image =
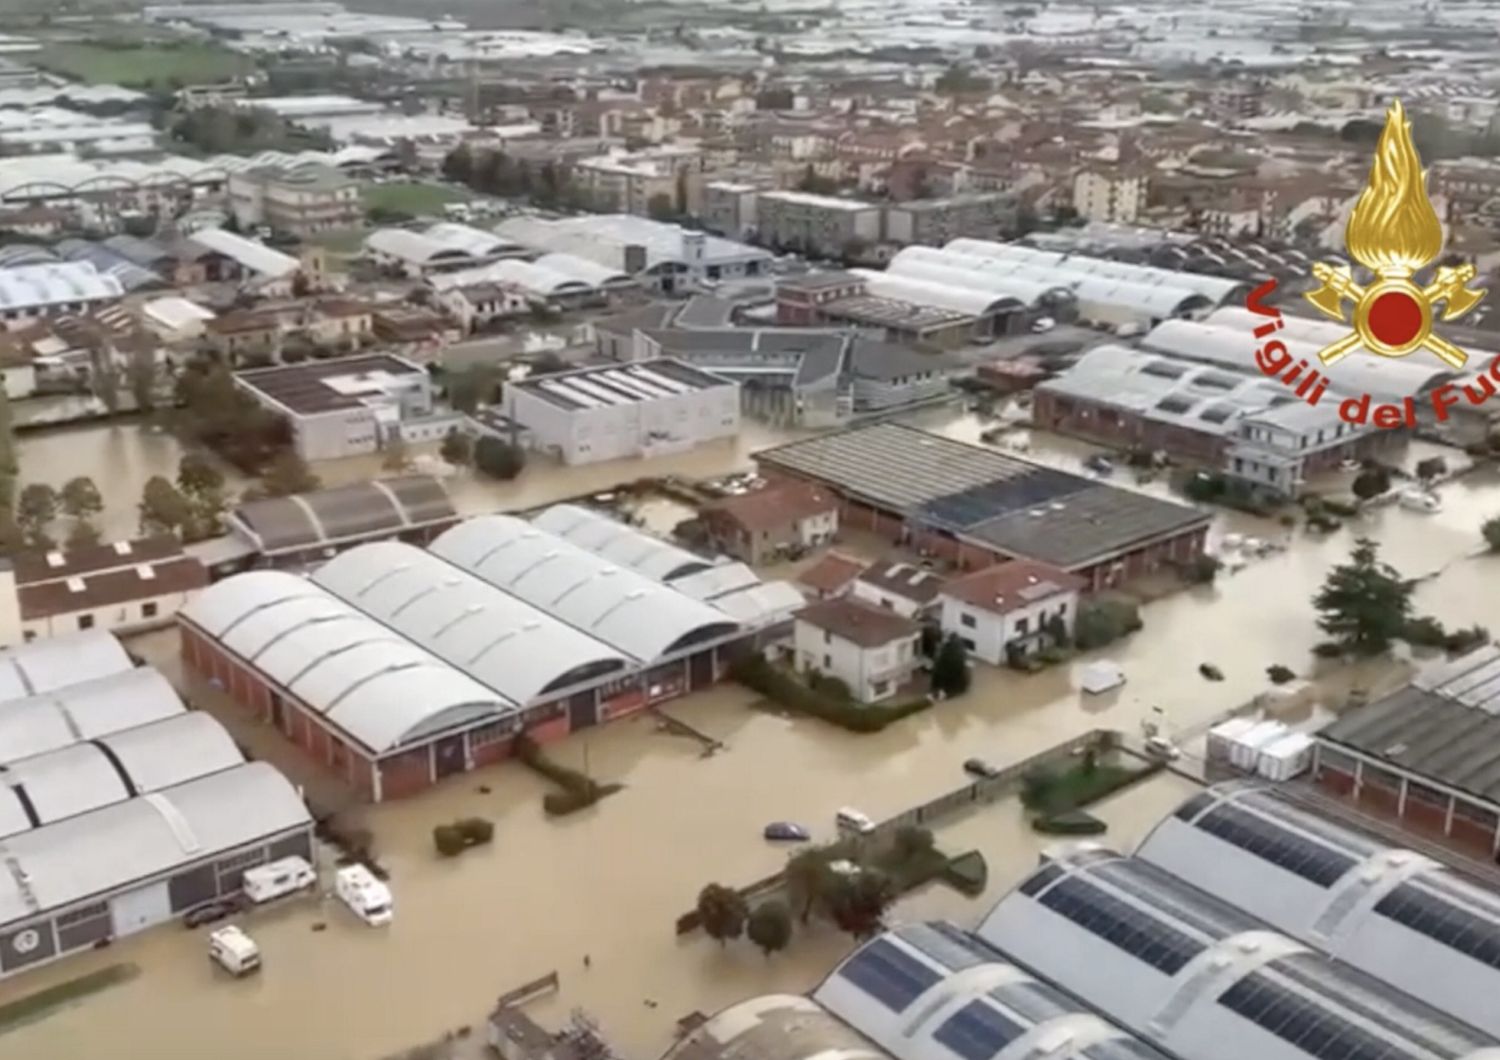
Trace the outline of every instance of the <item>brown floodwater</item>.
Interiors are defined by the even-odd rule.
[[[1147,604],[1144,631],[1103,653],[1125,667],[1126,686],[1102,697],[1084,697],[1074,682],[1081,661],[1030,677],[980,667],[971,694],[868,736],[754,709],[745,691],[724,686],[675,703],[668,709],[728,745],[723,753],[704,759],[695,743],[659,732],[651,718],[636,718],[575,735],[554,748],[558,758],[626,788],[588,812],[556,822],[540,812],[541,781],[512,764],[469,775],[412,800],[372,808],[367,815],[396,894],[397,920],[386,930],[364,929],[329,901],[306,900],[244,919],[266,957],[264,975],[239,983],[214,974],[201,933],[170,926],[0,984],[0,1003],[115,961],[135,962],[141,976],[0,1037],[0,1056],[22,1060],[101,1054],[149,1058],[366,1060],[481,1020],[496,994],[556,968],[563,981],[560,995],[536,1008],[543,1021],[560,1021],[574,1005],[591,1010],[628,1056],[651,1057],[668,1045],[676,1019],[764,991],[809,989],[849,949],[848,939],[826,929],[798,937],[789,951],[767,960],[745,942],[722,947],[700,936],[676,940],[671,925],[706,882],[744,883],[774,871],[787,855],[759,838],[766,821],[799,820],[828,838],[835,808],[852,804],[878,818],[963,783],[961,762],[974,754],[1008,764],[1096,725],[1132,731],[1157,706],[1177,733],[1194,731],[1267,689],[1264,670],[1274,662],[1311,672],[1310,646],[1318,639],[1309,600],[1330,565],[1344,559],[1357,533],[1379,539],[1385,559],[1421,582],[1418,605],[1451,625],[1480,622],[1500,631],[1499,558],[1477,554],[1481,521],[1500,512],[1500,481],[1486,471],[1443,485],[1444,509],[1432,516],[1386,507],[1325,538],[1296,534],[1287,550],[1255,561],[1213,584]],[[989,893],[977,901],[934,887],[902,900],[893,914],[903,919],[942,914],[969,925],[1034,862],[1039,846],[1011,802],[942,825],[944,848],[984,850],[992,866]],[[759,438],[663,461],[527,473],[517,484],[461,483],[465,509],[525,507],[651,473],[714,474],[744,466]],[[1188,790],[1188,781],[1157,779],[1102,806],[1112,843],[1128,847]],[[496,821],[495,842],[452,861],[438,861],[431,849],[432,826],[471,813]],[[139,476],[144,447],[129,458],[98,440],[72,454]],[[1227,515],[1218,530],[1278,540],[1286,531],[1262,520]],[[1032,455],[1069,464],[1088,450],[1034,438]],[[1212,661],[1224,672],[1222,683],[1203,680],[1197,665]],[[938,426],[964,434],[969,417],[950,417]],[[1376,666],[1356,681],[1391,676]]]

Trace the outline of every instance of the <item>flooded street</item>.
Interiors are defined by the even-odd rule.
[[[265,954],[265,973],[242,983],[213,974],[202,934],[170,926],[0,984],[0,1003],[109,964],[133,961],[142,975],[0,1038],[0,1056],[20,1060],[111,1054],[155,1060],[368,1059],[480,1021],[498,993],[556,968],[563,991],[534,1011],[545,1023],[558,1023],[574,1005],[590,1010],[627,1056],[651,1059],[668,1046],[676,1020],[763,992],[809,989],[850,949],[851,940],[826,928],[795,937],[789,950],[768,960],[743,940],[723,948],[700,935],[675,939],[672,924],[706,882],[745,883],[776,871],[788,853],[759,838],[766,821],[793,819],[831,838],[833,810],[850,804],[878,818],[963,784],[962,761],[976,754],[1004,766],[1095,726],[1133,731],[1159,705],[1177,733],[1194,731],[1269,687],[1264,668],[1278,662],[1308,674],[1318,633],[1309,601],[1330,565],[1342,561],[1359,534],[1379,539],[1385,560],[1421,582],[1417,606],[1453,627],[1478,622],[1500,631],[1500,557],[1478,556],[1480,523],[1500,511],[1500,480],[1487,470],[1442,486],[1443,512],[1428,516],[1386,506],[1323,538],[1297,532],[1291,547],[1205,586],[1146,605],[1144,631],[1101,653],[1124,666],[1126,686],[1099,698],[1079,693],[1075,676],[1088,657],[1031,677],[979,666],[971,693],[869,736],[755,709],[749,692],[729,685],[674,702],[667,710],[728,745],[720,755],[704,759],[694,742],[660,733],[648,716],[577,734],[551,749],[557,759],[626,788],[583,814],[554,821],[541,813],[542,781],[513,763],[461,777],[412,800],[371,808],[366,815],[395,894],[397,918],[387,930],[364,929],[330,901],[304,900],[244,920]],[[749,424],[740,442],[650,462],[550,470],[534,465],[515,483],[495,484],[460,476],[452,486],[462,511],[525,508],[650,474],[714,475],[748,466],[750,453],[781,437]],[[1043,841],[1025,826],[1015,802],[1003,802],[937,828],[944,850],[981,849],[991,866],[987,895],[975,901],[935,886],[902,899],[895,918],[943,915],[969,926],[1033,863]],[[66,435],[68,452],[39,448],[51,435],[23,440],[21,458],[95,474],[102,486],[159,472],[170,438],[140,438],[127,446],[103,430]],[[1166,775],[1099,806],[1111,829],[1104,841],[1128,848],[1190,789],[1188,782]],[[495,841],[452,860],[439,860],[432,850],[432,826],[475,813],[496,822]],[[1274,522],[1228,514],[1217,530],[1279,540],[1288,532]],[[346,461],[316,469],[330,483],[366,476],[379,462]],[[973,418],[924,414],[924,425],[967,432]],[[1226,680],[1209,683],[1197,671],[1201,661],[1217,664]],[[1355,682],[1391,677],[1390,666],[1360,670]],[[681,513],[642,512],[656,529]],[[1088,449],[1063,449],[1051,458],[1067,463]]]

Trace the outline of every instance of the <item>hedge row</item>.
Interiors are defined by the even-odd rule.
[[[898,704],[864,705],[845,698],[841,699],[810,687],[795,677],[776,668],[757,654],[736,663],[731,672],[734,679],[790,711],[818,718],[857,733],[878,732],[894,722],[929,707],[932,703],[925,698]]]
[[[622,789],[619,784],[600,784],[581,772],[559,764],[548,758],[528,734],[522,733],[515,738],[513,748],[515,756],[529,768],[559,785],[563,791],[546,793],[543,798],[543,810],[550,815],[559,816],[578,811],[594,804],[604,797]]]

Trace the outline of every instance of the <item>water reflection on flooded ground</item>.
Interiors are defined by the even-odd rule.
[[[1205,586],[1148,604],[1143,632],[1103,653],[1124,667],[1128,683],[1104,697],[1085,697],[1074,680],[1085,659],[1031,677],[980,667],[971,694],[873,735],[860,735],[756,709],[743,689],[722,687],[672,704],[671,712],[726,743],[727,751],[705,760],[695,743],[659,732],[651,718],[637,718],[576,735],[555,747],[558,759],[626,787],[591,811],[557,822],[542,816],[540,781],[511,764],[460,778],[413,800],[372,808],[366,813],[396,891],[397,919],[385,932],[360,928],[331,903],[304,902],[247,919],[266,956],[263,976],[235,983],[212,973],[202,933],[167,927],[0,985],[0,1002],[119,960],[135,961],[142,976],[0,1039],[0,1054],[20,1060],[107,1054],[158,1058],[369,1058],[479,1020],[498,992],[557,968],[564,990],[536,1013],[550,1023],[578,1004],[595,1013],[629,1056],[650,1057],[666,1046],[677,1018],[770,990],[806,990],[850,948],[848,939],[824,928],[796,940],[790,951],[767,960],[745,942],[721,947],[699,936],[676,940],[671,926],[705,882],[745,883],[776,870],[787,854],[760,839],[768,820],[799,820],[827,839],[836,807],[852,804],[878,818],[962,784],[961,762],[974,754],[1008,764],[1097,725],[1132,731],[1160,706],[1174,731],[1192,731],[1268,689],[1265,667],[1278,662],[1310,674],[1309,647],[1319,639],[1309,601],[1330,565],[1342,561],[1358,534],[1379,539],[1385,559],[1420,582],[1418,605],[1451,626],[1478,622],[1500,630],[1500,558],[1476,554],[1482,520],[1500,513],[1500,481],[1487,471],[1442,486],[1443,512],[1427,516],[1388,506],[1322,538],[1298,531],[1287,548]],[[716,474],[748,465],[749,452],[772,439],[767,434],[656,462],[528,472],[514,484],[456,480],[461,506],[471,511],[530,507],[651,473]],[[1003,803],[939,828],[945,849],[983,849],[991,866],[988,893],[974,901],[937,886],[905,898],[894,913],[903,919],[943,914],[969,925],[1033,863],[1040,846],[1013,803]],[[1188,782],[1165,776],[1100,806],[1112,844],[1128,847],[1184,794]],[[445,862],[431,852],[431,827],[471,813],[496,821],[495,842]],[[74,457],[144,481],[146,439],[127,458],[101,436],[86,443]],[[1217,530],[1277,539],[1287,532],[1274,522],[1230,514],[1218,519]],[[1373,689],[1400,676],[1389,664],[1357,670],[1351,683]],[[369,474],[371,463],[340,462],[326,480]],[[1225,680],[1209,683],[1197,671],[1203,661],[1220,667]],[[948,415],[942,429],[969,430],[968,418]],[[1338,706],[1333,690],[1307,712]],[[1053,457],[1076,461],[1082,448]]]

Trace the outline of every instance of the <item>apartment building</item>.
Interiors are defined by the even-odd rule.
[[[728,181],[710,181],[703,186],[700,220],[708,231],[733,239],[744,239],[757,228],[757,199],[762,189],[754,185]]]
[[[580,160],[575,167],[575,176],[590,196],[595,209],[602,212],[620,212],[643,216],[650,216],[653,201],[665,198],[673,210],[685,209],[691,212],[698,207],[701,195],[700,175],[704,157],[698,148],[678,146],[660,146],[633,152],[617,152]]]
[[[814,194],[798,191],[770,191],[759,193],[756,204],[757,230],[762,244],[810,254],[831,257],[843,257],[851,248],[880,242],[883,237],[883,207],[875,203]]]
[[[318,233],[359,227],[363,221],[364,210],[357,182],[335,169],[319,165],[306,165],[288,169],[261,167],[230,175],[227,185],[232,213],[241,227],[266,225],[278,231],[301,237]]]
[[[1073,185],[1073,207],[1081,217],[1091,221],[1126,223],[1136,223],[1147,206],[1148,180],[1144,173],[1128,168],[1110,167],[1106,168],[1085,168],[1075,175]]]
[[[921,245],[940,246],[956,238],[1003,239],[1014,234],[1017,217],[1017,201],[1014,196],[999,192],[981,194],[960,195],[946,198],[905,202],[886,209],[884,238],[887,242],[903,245]]]

